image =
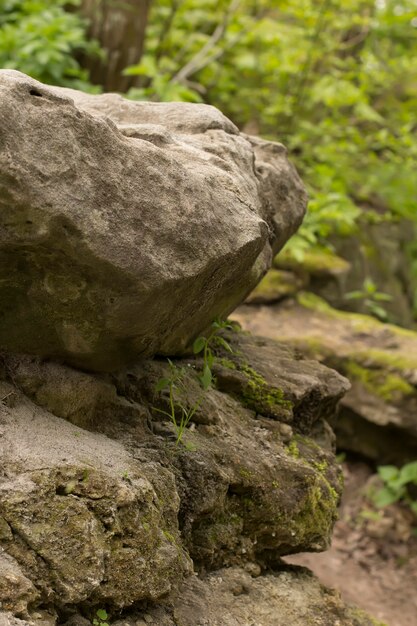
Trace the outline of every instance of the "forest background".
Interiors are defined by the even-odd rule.
[[[284,143],[308,188],[310,197],[309,212],[300,231],[288,244],[291,255],[301,258],[308,250],[330,248],[333,235],[354,235],[364,222],[409,220],[417,226],[417,0],[0,0],[0,67],[20,70],[43,82],[96,92],[117,91],[132,99],[162,101],[181,100],[216,105],[244,131]],[[408,255],[417,279],[417,237],[410,241]],[[370,287],[383,293],[383,284]],[[417,293],[414,308],[417,319]]]

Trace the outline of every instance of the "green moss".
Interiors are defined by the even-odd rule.
[[[388,402],[398,399],[404,396],[414,395],[416,389],[397,374],[378,370],[369,369],[361,365],[354,361],[348,361],[344,366],[344,372],[349,378],[360,381],[367,390]]]
[[[249,512],[254,509],[256,505],[252,499],[246,496],[241,499],[242,508],[248,512]]]
[[[245,467],[240,467],[238,471],[238,472],[240,476],[249,480],[250,479],[253,477],[253,472],[249,469]]]
[[[320,461],[316,461],[311,464],[321,473],[325,473],[328,470],[329,466],[328,462],[324,460]]]
[[[382,350],[374,349],[370,349],[365,352],[356,354],[354,359],[367,365],[381,366],[402,372],[405,370],[417,369],[417,356],[400,354]],[[416,334],[412,333],[414,340],[416,339]]]
[[[324,477],[320,475],[320,479],[314,478],[301,505],[299,512],[293,518],[292,525],[296,531],[300,538],[315,537],[322,541],[330,537],[332,527],[337,517],[337,507],[339,500],[339,496],[334,488],[330,486],[328,482]]]
[[[300,452],[297,443],[293,438],[289,443],[287,447],[287,451],[289,455],[295,458],[299,458],[300,456]]]
[[[328,274],[333,275],[345,273],[349,270],[350,264],[344,259],[336,255],[330,250],[322,248],[313,248],[304,252],[301,258],[295,258],[289,249],[282,252],[276,256],[273,262],[274,267],[287,269],[291,269],[295,271],[302,271],[314,275],[319,275]]]
[[[216,359],[216,362],[228,369],[235,370],[237,369],[236,365],[232,360],[225,358],[219,358],[221,359]]]
[[[350,607],[350,613],[353,618],[357,619],[359,624],[366,624],[370,626],[388,626],[387,624],[376,619],[371,616],[360,609],[354,607]]]
[[[162,530],[162,532],[166,539],[171,543],[176,544],[176,540],[174,536],[168,531],[166,530]]]
[[[323,299],[315,294],[306,291],[302,291],[297,294],[297,302],[305,308],[321,313],[334,320],[339,320],[344,323],[350,325],[353,331],[366,332],[376,332],[383,330],[390,333],[395,337],[402,339],[408,339],[416,343],[417,339],[417,335],[415,331],[405,329],[395,325],[382,322],[369,315],[338,310],[333,308]],[[414,367],[417,367],[417,358],[413,359]]]
[[[258,285],[250,295],[249,300],[250,301],[262,300],[269,301],[279,300],[292,295],[296,294],[301,284],[300,280],[295,276],[287,272],[283,272],[276,269],[271,269],[264,277]]]
[[[246,405],[256,411],[262,414],[286,417],[291,412],[293,405],[291,401],[285,399],[283,389],[270,387],[262,376],[247,364],[242,364],[239,369],[244,372],[247,378],[247,383],[242,392],[242,397]]]
[[[363,314],[346,312],[335,309],[328,304],[324,299],[310,292],[303,291],[297,294],[297,302],[305,308],[324,314],[329,318],[350,324],[353,330],[358,331],[367,331],[376,330],[382,327],[396,330],[397,327],[380,322],[373,317]]]

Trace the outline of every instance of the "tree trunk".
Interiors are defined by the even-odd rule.
[[[123,76],[122,71],[128,66],[139,62],[143,52],[146,27],[151,0],[82,0],[79,12],[90,21],[88,36],[97,40],[107,55],[102,59],[96,57],[83,59],[82,65],[89,70],[91,81],[102,86],[105,91],[125,92],[137,82],[138,77],[132,76]]]

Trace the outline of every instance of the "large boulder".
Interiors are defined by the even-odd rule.
[[[71,364],[93,370],[114,370],[141,355],[178,353],[216,317],[229,313],[254,287],[270,265],[272,257],[298,227],[305,211],[305,192],[293,167],[288,162],[282,145],[247,138],[214,107],[190,104],[130,102],[114,94],[95,96],[43,85],[16,71],[3,70],[0,77],[0,349],[62,359]]]

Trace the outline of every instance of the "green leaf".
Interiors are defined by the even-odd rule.
[[[344,295],[344,299],[349,300],[360,299],[364,297],[364,293],[361,291],[351,291],[353,292],[349,292]]]
[[[389,482],[394,479],[396,479],[399,475],[399,469],[395,466],[389,465],[387,466],[382,466],[378,467],[378,474],[384,482]]]
[[[212,351],[210,350],[209,349],[207,355],[206,359],[206,363],[210,370],[211,369],[212,369],[214,361],[214,355]]]
[[[105,609],[98,609],[96,613],[97,617],[101,620],[106,620],[108,617],[108,615]]]
[[[377,507],[382,508],[391,504],[399,500],[402,494],[398,491],[394,491],[388,487],[384,487],[375,493],[372,498],[374,503]]]
[[[205,390],[209,389],[212,383],[212,373],[210,368],[208,364],[205,364],[203,369],[203,373],[200,379],[203,389]]]
[[[193,346],[193,350],[194,354],[199,354],[205,348],[206,344],[206,338],[202,336],[200,336],[194,341]]]
[[[364,281],[363,285],[364,289],[367,294],[374,294],[376,291],[376,286],[373,280],[369,278],[366,278]]]
[[[403,466],[400,471],[400,476],[399,478],[400,484],[404,485],[408,483],[412,483],[417,484],[417,461],[415,462],[409,463]]]
[[[382,321],[386,321],[388,319],[388,315],[385,309],[380,306],[374,302],[373,301],[365,300],[364,304],[368,308],[371,313]]]
[[[378,292],[373,295],[373,298],[378,301],[386,301],[388,302],[393,300],[393,298],[391,295],[383,293],[384,292]]]
[[[223,346],[228,352],[233,353],[233,350],[230,345],[223,337],[217,336],[216,337],[216,343],[217,343]]]
[[[155,387],[155,389],[157,392],[161,391],[169,386],[171,383],[170,379],[166,378],[163,378],[159,379]]]

